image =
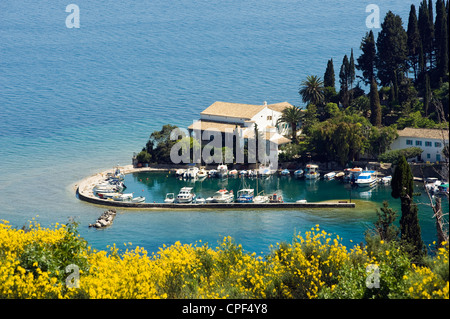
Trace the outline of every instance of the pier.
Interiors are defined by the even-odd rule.
[[[234,210],[249,209],[280,209],[323,208],[355,208],[356,204],[345,200],[333,202],[313,202],[301,203],[293,202],[271,203],[237,203],[235,202],[229,203],[148,203],[144,202],[140,203],[117,201],[99,198],[93,194],[93,187],[100,182],[104,180],[105,176],[114,170],[108,170],[103,172],[93,175],[84,179],[75,185],[77,197],[81,200],[94,204],[110,207],[120,207],[125,208],[169,210],[190,210],[213,209],[230,209]],[[128,174],[136,172],[149,171],[162,171],[158,169],[144,168],[134,168],[130,165],[119,168],[123,174]]]

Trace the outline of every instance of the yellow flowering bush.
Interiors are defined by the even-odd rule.
[[[272,247],[270,254],[264,257],[247,253],[228,236],[214,248],[200,242],[193,244],[182,244],[178,242],[170,246],[164,246],[150,255],[141,247],[127,247],[121,250],[114,245],[108,251],[91,249],[79,235],[72,224],[43,228],[32,222],[27,229],[14,229],[4,220],[0,224],[0,298],[204,298],[444,298],[448,298],[448,244],[444,244],[424,265],[413,265],[399,247],[381,242],[376,255],[359,245],[349,249],[342,244],[340,238],[327,233],[316,226],[309,231],[294,237],[292,243],[280,243]],[[369,264],[377,269],[379,277],[378,287],[371,287],[367,281]],[[66,272],[66,266],[76,265],[78,273]],[[67,281],[76,274],[77,280]]]

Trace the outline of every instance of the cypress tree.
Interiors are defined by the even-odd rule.
[[[331,87],[335,88],[335,74],[334,70],[333,59],[329,59],[331,60],[328,60],[327,67],[324,76],[324,87]]]
[[[432,17],[430,17],[430,11],[428,6],[426,0],[423,0],[419,7],[419,11],[418,24],[420,36],[424,53],[424,57],[425,65],[426,66],[428,61],[430,63],[429,66],[430,70],[432,67],[432,53],[434,46],[433,47],[434,32],[434,28],[433,24]]]
[[[443,0],[438,0],[436,3],[436,9],[435,32],[435,50],[437,73],[437,81],[440,78],[445,78],[448,70],[448,34],[447,17],[445,5]]]
[[[413,3],[411,6],[408,23],[407,36],[408,55],[410,63],[410,65],[413,69],[414,75],[414,79],[417,80],[417,65],[419,60],[419,56],[420,44],[421,43],[415,7]]]
[[[363,77],[366,84],[370,84],[375,76],[375,69],[376,47],[373,31],[371,29],[363,38],[361,43],[360,48],[362,52],[361,56],[357,58],[357,62],[356,69],[362,71]]]
[[[394,82],[396,74],[399,76],[405,73],[408,69],[407,64],[408,60],[407,56],[408,52],[407,47],[407,34],[403,27],[401,17],[389,11],[381,25],[381,30],[379,33],[376,44],[377,44],[377,54],[375,64],[378,71],[377,75],[382,85],[387,86],[390,82]]]
[[[375,80],[373,78],[370,88],[370,105],[371,113],[370,120],[372,125],[380,127],[381,125],[381,107],[380,102],[377,85]]]
[[[414,256],[419,257],[423,254],[424,246],[421,236],[421,230],[419,222],[417,205],[413,202],[413,177],[411,169],[404,156],[402,155],[399,159],[392,178],[391,186],[392,190],[391,194],[395,199],[400,198],[402,215],[400,221],[401,238],[406,244],[407,248]]]
[[[342,103],[345,108],[349,105],[348,87],[349,79],[348,73],[349,69],[349,63],[347,55],[345,55],[342,63],[339,75],[340,89],[340,98]]]
[[[429,114],[429,108],[431,99],[431,95],[430,78],[428,74],[429,73],[425,74],[425,88],[423,100],[423,105],[424,111],[426,118]]]

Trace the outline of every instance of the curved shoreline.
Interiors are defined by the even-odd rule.
[[[80,200],[94,204],[111,207],[135,208],[142,209],[165,209],[176,210],[181,209],[185,210],[200,209],[245,209],[260,208],[275,209],[314,208],[355,208],[355,203],[350,203],[346,201],[330,202],[300,203],[238,203],[215,203],[199,204],[191,203],[187,204],[163,203],[141,203],[125,202],[101,199],[95,196],[93,192],[94,186],[103,181],[108,173],[114,173],[115,167],[108,170],[89,176],[75,184],[76,194]],[[169,171],[169,169],[163,168],[155,168],[149,167],[139,168],[135,168],[131,165],[127,165],[119,168],[123,174],[129,174],[139,172],[146,172]]]

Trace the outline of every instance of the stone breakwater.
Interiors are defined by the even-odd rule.
[[[280,203],[209,203],[203,204],[191,203],[187,204],[175,203],[139,203],[115,201],[98,198],[94,193],[93,189],[96,185],[105,181],[109,172],[114,174],[115,168],[92,175],[75,184],[76,192],[79,199],[90,203],[111,207],[135,208],[144,209],[168,209],[172,210],[177,209],[229,209],[260,209],[264,208],[271,209],[285,209],[308,208],[354,208],[355,204],[347,201],[303,203],[288,202]],[[131,165],[122,167],[118,167],[123,174],[129,174],[139,172],[164,171],[169,171],[169,169],[164,169],[147,167],[141,168],[135,168]]]

